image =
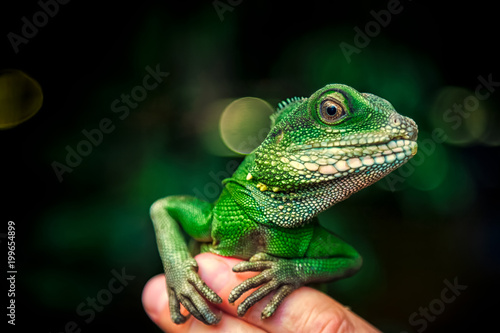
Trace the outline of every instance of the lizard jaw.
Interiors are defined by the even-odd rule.
[[[417,142],[408,139],[396,138],[391,139],[387,137],[388,142],[366,145],[334,146],[308,145],[296,146],[284,156],[279,157],[268,163],[277,165],[281,173],[274,173],[258,172],[254,169],[249,171],[246,180],[255,180],[260,191],[271,190],[275,192],[288,190],[292,188],[317,184],[356,174],[371,174],[370,179],[377,180],[405,163],[417,153]],[[292,180],[294,184],[290,184]]]
[[[286,163],[297,172],[306,174],[311,173],[314,178],[329,175],[336,177],[346,176],[351,173],[356,172],[363,171],[368,168],[370,169],[402,164],[416,154],[417,150],[417,142],[404,139],[395,139],[382,144],[363,146],[331,147],[317,148],[307,148],[296,151],[291,160],[287,158],[282,158],[281,162]]]

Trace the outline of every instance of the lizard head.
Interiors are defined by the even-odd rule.
[[[411,119],[398,114],[388,101],[372,94],[361,93],[348,86],[340,84],[330,84],[317,91],[308,98],[295,98],[281,103],[275,114],[271,117],[273,124],[270,132],[264,141],[254,152],[255,163],[249,170],[248,178],[253,178],[259,182],[258,186],[261,190],[290,191],[306,186],[322,184],[337,184],[342,181],[345,186],[354,186],[354,192],[375,182],[406,162],[417,153],[417,124]]]

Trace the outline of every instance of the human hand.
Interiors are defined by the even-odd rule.
[[[208,253],[204,253],[196,256],[199,267],[199,275],[224,301],[220,304],[209,304],[216,311],[222,311],[222,320],[215,326],[207,326],[191,316],[183,325],[176,325],[171,321],[168,303],[165,278],[163,274],[150,278],[143,291],[142,298],[143,305],[149,317],[165,332],[212,332],[216,331],[227,332],[331,332],[379,332],[378,330],[336,301],[323,293],[308,287],[302,287],[296,290],[285,299],[273,316],[264,320],[260,318],[262,311],[270,299],[270,295],[250,308],[244,317],[238,317],[236,312],[237,306],[245,297],[243,297],[233,305],[228,303],[228,297],[231,290],[245,280],[258,274],[258,272],[234,273],[231,268],[241,260],[224,257]],[[187,310],[183,309],[183,314],[187,314]]]

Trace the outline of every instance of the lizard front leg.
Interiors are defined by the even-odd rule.
[[[232,290],[229,297],[229,302],[233,303],[244,293],[253,288],[260,287],[245,299],[238,307],[237,314],[242,317],[249,308],[274,290],[275,293],[261,314],[262,319],[272,316],[280,304],[291,292],[308,283],[332,281],[353,275],[361,266],[362,260],[358,253],[350,246],[322,227],[318,226],[315,231],[309,247],[304,258],[294,259],[281,258],[265,253],[259,253],[255,255],[246,262],[239,263],[232,268],[234,272],[260,271],[260,274],[243,282]]]
[[[157,201],[152,205],[150,210],[155,230],[159,252],[165,272],[171,317],[176,324],[180,324],[186,321],[188,317],[184,316],[180,313],[180,303],[195,317],[206,324],[217,324],[221,318],[211,310],[204,298],[213,303],[221,303],[222,299],[201,280],[197,273],[198,266],[195,260],[190,254],[179,225],[179,222],[186,233],[198,241],[207,242],[211,240],[210,234],[212,221],[212,205],[192,197],[179,196],[163,198]]]

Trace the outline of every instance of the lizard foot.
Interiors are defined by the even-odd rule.
[[[248,309],[273,291],[277,290],[270,301],[264,309],[261,315],[262,320],[272,316],[280,304],[290,293],[304,284],[299,272],[295,261],[274,257],[265,253],[258,253],[250,258],[248,262],[241,262],[233,267],[233,272],[260,271],[259,275],[246,280],[232,290],[229,296],[229,302],[234,303],[242,294],[251,289],[260,286],[261,287],[248,296],[238,307],[237,312],[238,316],[244,316]]]
[[[189,317],[181,314],[180,309],[180,303],[196,318],[207,325],[212,325],[216,324],[220,321],[221,317],[213,312],[204,299],[217,304],[222,302],[222,299],[211,289],[204,282],[197,273],[198,267],[195,260],[191,259],[186,262],[181,269],[177,269],[166,273],[169,301],[169,305],[172,321],[177,324],[183,324]]]

